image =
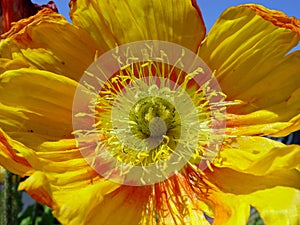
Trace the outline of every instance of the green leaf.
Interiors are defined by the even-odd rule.
[[[28,218],[24,218],[21,222],[20,225],[32,225],[32,218],[30,217],[26,217]]]

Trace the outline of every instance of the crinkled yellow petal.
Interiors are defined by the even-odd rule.
[[[300,172],[296,169],[287,169],[278,167],[280,169],[266,175],[259,176],[240,172],[227,168],[213,168],[214,172],[208,171],[206,173],[208,179],[226,195],[232,196],[234,200],[236,195],[239,201],[245,204],[251,205],[258,209],[266,223],[267,224],[277,224],[276,221],[281,221],[283,222],[278,224],[297,224],[297,220],[299,223],[299,206],[300,200],[299,196],[300,182]],[[267,159],[264,163],[268,163]],[[223,197],[219,197],[218,198],[223,199]]]
[[[256,174],[267,174],[272,172],[276,172],[276,170],[295,168],[299,167],[300,165],[300,146],[298,145],[292,145],[290,146],[273,148],[267,153],[266,153],[260,158],[252,163],[248,170]]]
[[[67,76],[75,80],[79,80],[86,69],[93,61],[96,55],[102,53],[101,48],[101,43],[96,43],[86,31],[69,23],[65,18],[49,9],[44,9],[32,17],[18,21],[9,32],[3,35],[3,38],[0,43],[0,57],[11,59],[24,59],[33,67],[44,70]]]
[[[286,224],[295,225],[299,224],[300,220],[300,191],[296,189],[285,187],[275,187],[271,189],[261,190],[256,192],[249,195],[239,197],[241,201],[248,202],[258,210],[265,224]]]
[[[100,210],[104,210],[99,206],[103,202],[106,195],[112,192],[119,187],[119,185],[106,180],[102,180],[94,184],[87,185],[82,187],[81,189],[73,190],[57,191],[53,198],[57,199],[58,208],[54,208],[53,213],[56,218],[63,224],[73,225],[96,224],[102,224],[94,218],[100,214],[105,215],[106,211],[102,214]],[[110,200],[109,205],[105,203],[105,206],[113,206],[114,202]],[[115,214],[111,212],[112,213],[110,219],[115,218]]]
[[[207,178],[222,191],[226,193],[229,193],[237,195],[247,195],[260,190],[273,188],[274,187],[279,186],[292,187],[290,188],[300,189],[300,173],[297,169],[282,170],[278,170],[274,172],[262,176],[250,174],[245,172],[241,172],[228,168],[221,168],[213,167],[214,171],[206,171]]]
[[[72,103],[77,84],[76,82],[66,77],[49,72],[24,68],[25,69],[13,70],[7,71],[0,75],[0,127],[6,132],[24,132],[47,135],[54,137],[65,137],[70,135],[72,131]]]
[[[104,209],[98,206],[104,201],[105,195],[109,194],[119,187],[119,185],[103,179],[98,179],[98,181],[94,183],[90,182],[89,185],[85,184],[75,188],[68,188],[64,185],[60,186],[50,181],[47,173],[40,172],[36,172],[22,183],[20,185],[19,190],[25,190],[34,198],[38,201],[50,206],[53,209],[53,213],[58,220],[63,224],[74,225],[95,224],[97,223],[89,223],[90,216],[98,216],[98,214],[106,216],[99,211]],[[104,205],[112,207],[114,202],[110,201],[109,204]],[[113,216],[109,218],[114,218]]]
[[[242,216],[246,216],[246,210],[252,206],[257,209],[265,224],[288,224],[295,225],[299,224],[300,218],[300,193],[299,189],[291,188],[290,187],[274,186],[274,187],[263,189],[262,188],[247,194],[241,193],[237,195],[234,195],[230,193],[220,193],[212,195],[210,198],[216,208],[215,209],[215,224],[246,224],[246,222],[242,222],[242,220],[237,220]],[[253,184],[251,179],[247,184],[249,186],[253,185]],[[240,179],[244,179],[247,177],[240,177]]]
[[[286,136],[291,133],[295,131],[300,129],[300,116],[299,114],[295,116],[291,119],[287,121],[283,122],[273,122],[279,120],[279,115],[271,111],[265,110],[260,110],[248,114],[242,115],[227,114],[227,132],[233,135],[241,136],[242,135],[267,135],[277,137],[281,137]],[[298,111],[297,107],[298,103],[297,103],[292,106],[294,109],[289,112],[285,111],[287,107],[285,103],[282,103],[276,110],[282,115],[288,115],[292,113],[297,113]]]
[[[262,6],[250,4],[227,9],[220,17],[209,33],[199,50],[199,54],[209,66],[214,71],[224,93],[228,96],[228,100],[240,100],[242,104],[228,107],[227,111],[231,115],[228,122],[228,127],[233,127],[230,131],[237,135],[243,135],[262,134],[280,136],[299,129],[299,116],[300,86],[300,66],[299,62],[300,56],[300,52],[288,53],[299,41],[300,37],[300,21],[294,18],[290,18],[281,12],[269,10]]]
[[[220,153],[221,159],[217,160],[211,170],[204,170],[208,180],[220,191],[208,197],[208,201],[221,201],[220,205],[224,202],[228,202],[227,198],[232,198],[231,202],[239,201],[249,207],[251,205],[258,209],[266,224],[277,224],[276,219],[282,223],[278,224],[296,224],[299,220],[299,207],[300,171],[298,170],[300,163],[300,147],[296,145],[285,146],[284,144],[261,137],[238,137],[226,142]],[[227,211],[231,208],[233,210],[237,207],[232,204]],[[241,206],[243,211],[245,206]],[[289,219],[288,215],[293,215]]]
[[[21,175],[29,175],[36,171],[41,171],[48,174],[48,179],[51,184],[62,186],[66,188],[74,188],[89,184],[91,180],[97,177],[97,173],[90,167],[82,156],[76,145],[76,141],[72,139],[49,140],[49,136],[42,136],[33,134],[19,133],[13,139],[3,133],[1,140],[1,153],[0,164],[3,165],[11,171]],[[24,143],[19,142],[25,140]]]
[[[0,144],[0,156],[6,153],[11,157],[7,160],[9,165],[0,157],[0,163],[9,169],[22,175],[29,175],[29,178],[20,184],[19,190],[25,190],[35,199],[39,202],[52,207],[55,216],[64,224],[89,224],[85,221],[92,220],[89,215],[99,213],[99,205],[103,199],[104,195],[109,193],[119,187],[119,185],[105,180],[98,175],[87,163],[80,153],[76,146],[76,141],[72,139],[51,140],[48,136],[38,135],[31,133],[27,133],[13,132],[14,138],[20,141],[13,140],[7,135],[3,135]]]
[[[205,35],[205,28],[200,11],[195,0],[189,0],[177,1],[173,0],[167,1],[158,0],[140,1],[128,0],[130,1],[121,1],[115,0],[111,1],[81,0],[73,0],[70,2],[71,10],[71,17],[74,23],[90,32],[93,37],[97,42],[106,43],[108,49],[115,47],[116,44],[121,44],[141,40],[160,40],[174,42],[195,51]]]
[[[245,195],[243,194],[236,195],[229,193],[215,192],[210,196],[208,198],[208,202],[211,202],[215,207],[214,211],[215,215],[214,220],[214,224],[224,224],[228,225],[247,224],[247,222],[251,206],[255,207],[258,211],[263,220],[265,225],[272,224],[286,224],[295,225],[299,224],[300,218],[299,219],[300,211],[300,191],[293,188],[277,186],[269,189],[262,189]],[[248,186],[252,185],[249,180]]]
[[[77,83],[69,78],[44,71],[25,68],[22,69],[9,70],[0,75],[0,125],[4,132],[0,131],[2,136],[1,141],[0,163],[13,172],[22,175],[29,175],[35,170],[61,173],[62,178],[55,178],[64,181],[63,175],[68,176],[63,172],[68,171],[72,174],[76,175],[76,170],[81,174],[88,168],[87,164],[80,154],[72,135],[72,111],[71,113],[73,95],[76,89]],[[77,179],[82,179],[79,174]]]
[[[289,126],[286,126],[281,130],[275,133],[273,136],[275,136],[279,137],[286,136],[291,133],[295,131],[296,130],[300,130],[300,115],[299,115],[297,116],[296,116],[292,119],[289,121]]]
[[[300,165],[300,145],[291,145],[287,146],[279,142],[271,140],[266,138],[260,137],[239,137],[227,140],[223,147],[220,151],[219,156],[215,163],[216,166],[222,167],[226,167],[231,168],[235,170],[261,176],[284,169],[291,169],[295,168]]]
[[[23,59],[12,60],[7,58],[0,58],[0,74],[1,74],[8,70],[13,70],[23,68],[29,68],[30,66],[30,64]]]
[[[294,221],[299,221],[300,186],[300,173],[296,170],[282,170],[263,176],[257,176],[239,172],[226,168],[214,168],[214,172],[207,172],[208,179],[214,183],[220,190],[223,194],[214,194],[207,199],[214,202],[212,204],[226,214],[231,211],[244,211],[246,207],[250,208],[250,205],[254,206],[260,213],[267,224],[298,224]],[[228,215],[230,219],[235,220],[238,215]],[[217,212],[215,210],[215,218],[219,217]],[[216,204],[216,201],[220,201],[220,205]],[[282,221],[282,223],[278,223],[275,221]],[[238,224],[245,224],[240,222]]]

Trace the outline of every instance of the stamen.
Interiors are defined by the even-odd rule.
[[[85,131],[83,127],[74,133],[79,139],[88,135],[96,139],[101,137],[100,143],[88,157],[97,157],[90,164],[97,170],[104,165],[112,170],[107,172],[104,176],[111,176],[119,170],[123,174],[130,174],[130,170],[137,169],[141,175],[139,183],[146,185],[150,178],[146,178],[151,172],[150,167],[158,171],[155,176],[165,178],[175,171],[184,169],[184,165],[196,165],[190,167],[196,169],[202,162],[206,161],[206,166],[211,169],[210,161],[216,157],[225,131],[222,127],[224,119],[224,112],[227,106],[238,104],[240,102],[224,102],[224,94],[219,90],[212,74],[207,74],[207,68],[197,63],[197,57],[193,56],[188,60],[189,50],[181,47],[174,60],[166,48],[157,50],[157,46],[144,44],[144,47],[132,49],[128,46],[116,48],[109,56],[118,66],[118,70],[114,71],[112,75],[106,73],[107,69],[96,64],[91,70],[84,72],[88,79],[81,82],[87,95],[91,97],[90,103],[84,112],[79,112],[72,118],[90,118],[89,122],[94,119],[89,131]],[[182,165],[178,170],[177,165]],[[186,65],[188,61],[191,65]]]

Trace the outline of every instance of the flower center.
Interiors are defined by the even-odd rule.
[[[174,128],[181,123],[176,122],[175,117],[180,120],[178,114],[176,114],[175,108],[171,103],[164,99],[157,97],[145,97],[135,104],[130,112],[129,119],[132,124],[131,128],[133,135],[139,137],[146,138],[150,137],[157,138],[163,137],[169,129]]]
[[[198,166],[204,160],[210,160],[215,157],[222,139],[223,131],[219,127],[224,128],[223,118],[225,106],[222,93],[207,66],[189,50],[172,43],[156,41],[146,41],[125,45],[110,51],[94,63],[88,69],[76,92],[73,108],[73,125],[78,145],[83,155],[90,165],[104,177],[122,183],[133,185],[152,184],[161,181],[180,170],[187,164]],[[86,142],[91,143],[89,148]]]
[[[124,155],[120,159],[124,162],[136,165],[149,165],[164,160],[174,152],[181,135],[181,117],[178,111],[181,109],[181,104],[175,103],[175,99],[187,102],[188,96],[178,92],[178,90],[172,90],[167,87],[160,88],[157,84],[150,84],[158,81],[153,78],[147,80],[143,79],[139,79],[134,81],[119,94],[114,102],[112,109],[112,117],[113,131],[109,133],[116,136],[118,144],[122,146],[122,153],[116,153],[116,148],[110,148],[112,154]],[[192,100],[188,103],[192,107]]]

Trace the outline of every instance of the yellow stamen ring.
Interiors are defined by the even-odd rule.
[[[73,107],[73,127],[77,142],[82,154],[90,165],[100,174],[104,177],[119,183],[136,186],[153,184],[164,180],[183,168],[188,163],[199,165],[209,165],[205,160],[211,160],[216,156],[222,141],[225,124],[225,107],[224,96],[211,72],[201,59],[196,56],[189,50],[181,46],[171,43],[159,41],[140,41],[120,46],[104,54],[90,66],[81,79],[75,95]]]

